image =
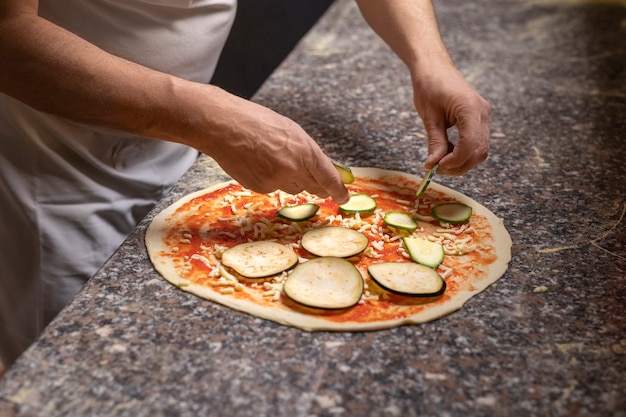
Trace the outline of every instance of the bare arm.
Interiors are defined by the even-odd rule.
[[[314,141],[294,122],[266,108],[228,93],[216,87],[188,81],[141,66],[108,53],[37,15],[38,0],[4,0],[0,6],[0,90],[39,110],[80,123],[115,129],[140,136],[186,144],[213,157],[232,176],[246,186],[261,192],[268,192],[280,188],[289,192],[298,192],[305,189],[322,197],[330,195],[340,202],[347,200],[348,193],[328,159]]]
[[[3,2],[0,11],[0,63],[0,90],[39,110],[78,122],[117,129],[144,136],[157,136],[161,139],[175,140],[177,135],[158,125],[172,126],[170,122],[176,123],[176,118],[162,107],[166,97],[172,97],[177,88],[185,88],[176,79],[111,55],[67,31],[37,16],[37,0],[9,0]]]
[[[373,29],[391,48],[407,66],[410,72],[413,85],[415,107],[424,122],[429,141],[429,155],[425,164],[428,169],[438,162],[440,172],[458,175],[464,173],[486,159],[488,153],[490,105],[472,89],[455,68],[441,39],[430,0],[356,0],[365,19]],[[459,140],[455,147],[448,139],[446,129],[456,124],[459,134]]]

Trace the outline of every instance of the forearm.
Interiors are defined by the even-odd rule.
[[[434,62],[451,64],[451,60],[441,39],[433,9],[430,0],[356,0],[362,14],[369,25],[390,47],[407,66],[413,78],[417,78],[423,70]]]
[[[185,143],[194,141],[193,127],[203,126],[203,136],[213,127],[209,121],[218,121],[218,116],[206,121],[207,114],[217,115],[217,102],[221,107],[228,106],[228,100],[238,100],[216,88],[186,81],[136,64],[112,55],[34,14],[22,13],[0,19],[0,90],[41,111],[56,115],[80,123],[120,130],[136,135]],[[206,111],[199,111],[197,102],[201,98]],[[213,102],[216,108],[208,109]]]

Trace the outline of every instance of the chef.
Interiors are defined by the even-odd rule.
[[[0,358],[5,366],[11,364],[104,262],[138,222],[190,166],[200,151],[212,157],[227,173],[247,187],[263,193],[279,189],[295,194],[303,190],[344,203],[349,195],[331,163],[313,139],[298,124],[269,109],[208,84],[236,13],[236,0],[2,0],[0,10],[0,237]],[[457,175],[469,170],[487,158],[490,106],[466,82],[451,61],[440,38],[431,4],[425,0],[356,0],[365,19],[408,66],[415,94],[415,106],[428,132],[429,154],[425,164],[428,169],[438,162],[440,172]],[[448,140],[446,129],[456,124],[460,139],[455,146]]]

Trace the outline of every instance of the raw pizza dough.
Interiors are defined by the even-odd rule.
[[[159,213],[153,220],[146,233],[146,244],[149,257],[157,271],[168,281],[179,288],[197,296],[252,315],[309,331],[365,331],[426,322],[443,317],[459,309],[471,298],[498,280],[506,270],[511,257],[511,240],[502,220],[476,201],[456,191],[432,182],[425,194],[418,200],[414,195],[421,179],[405,173],[372,168],[353,168],[356,181],[347,187],[353,192],[364,192],[373,196],[378,202],[378,214],[366,216],[340,214],[336,205],[329,199],[324,200],[305,193],[295,196],[279,192],[264,196],[244,189],[235,182],[221,183],[186,196]],[[226,248],[252,240],[274,240],[294,248],[302,260],[315,258],[298,247],[298,239],[308,228],[324,226],[327,218],[346,227],[372,229],[366,223],[375,223],[377,233],[369,233],[371,247],[362,254],[351,259],[362,273],[366,289],[360,304],[345,310],[327,310],[305,307],[289,299],[282,290],[286,272],[272,279],[247,279],[220,265],[220,253]],[[412,298],[386,293],[367,276],[366,264],[384,261],[412,262],[398,251],[399,241],[381,225],[385,208],[394,212],[398,207],[415,215],[422,228],[421,235],[443,235],[455,239],[460,226],[467,231],[458,234],[469,253],[462,255],[446,255],[442,266],[436,270],[446,279],[447,289],[443,295],[430,298]],[[450,230],[442,229],[437,221],[427,222],[429,205],[450,201],[461,202],[472,207],[474,213],[466,226],[449,225]],[[281,206],[312,201],[322,206],[317,216],[304,223],[293,223],[276,217],[276,212]]]

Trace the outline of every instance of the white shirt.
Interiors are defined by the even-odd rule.
[[[39,112],[8,96],[0,94],[0,233],[5,243],[0,246],[0,357],[6,365],[29,345],[46,325],[114,251],[137,223],[196,159],[198,152],[182,145],[134,137],[86,127]],[[236,0],[40,0],[39,11],[41,16],[69,30],[110,53],[158,70],[206,84],[211,77],[234,18]]]

